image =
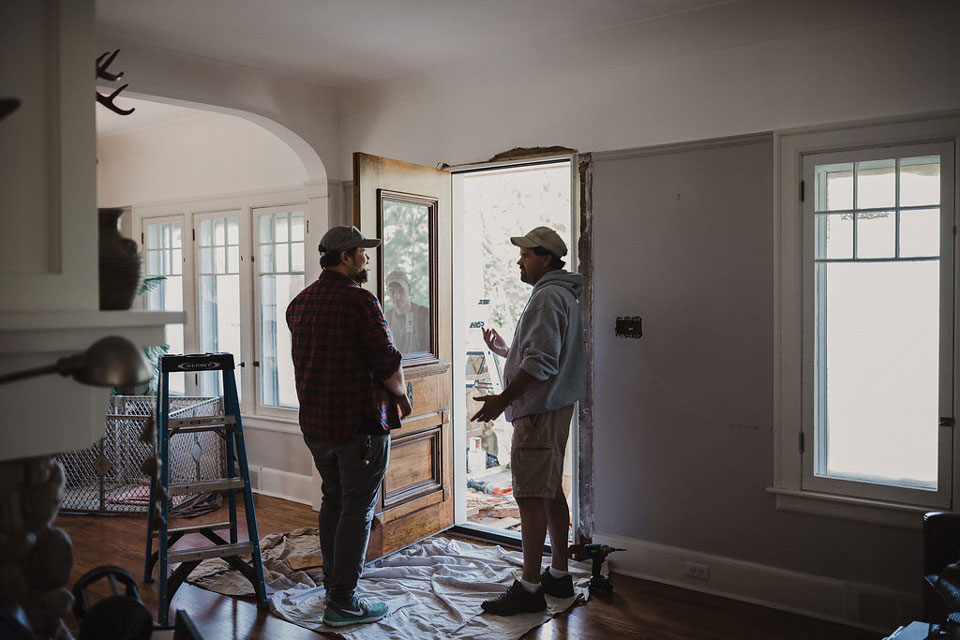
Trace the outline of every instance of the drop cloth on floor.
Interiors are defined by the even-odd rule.
[[[440,537],[435,537],[419,542],[367,566],[358,585],[360,597],[386,602],[390,609],[388,615],[379,622],[333,629],[322,623],[324,591],[321,572],[311,569],[295,570],[297,558],[319,554],[315,527],[264,538],[262,548],[271,611],[279,617],[303,627],[324,633],[335,633],[352,640],[389,638],[416,640],[427,638],[489,639],[498,640],[518,637],[570,607],[581,597],[588,597],[590,563],[570,562],[576,595],[568,600],[547,596],[547,611],[504,617],[482,613],[480,603],[503,592],[519,574],[522,563],[522,553]],[[190,583],[230,595],[253,595],[252,589],[247,581],[220,560],[202,563],[189,578]]]

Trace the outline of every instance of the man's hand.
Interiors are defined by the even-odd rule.
[[[474,396],[474,400],[476,400],[483,403],[483,407],[471,418],[471,421],[487,422],[496,420],[504,411],[509,403],[504,398],[502,393],[498,395],[494,395]]]
[[[412,411],[412,407],[407,396],[405,395],[398,396],[394,396],[400,415],[401,419],[406,417],[410,415]]]
[[[483,338],[486,344],[491,351],[502,357],[507,357],[508,347],[500,334],[493,328],[483,328],[482,330]]]

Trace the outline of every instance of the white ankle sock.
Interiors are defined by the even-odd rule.
[[[518,581],[524,588],[528,593],[535,593],[540,587],[539,583],[532,583],[528,582],[521,578],[518,578]]]
[[[550,575],[554,578],[561,578],[570,574],[566,571],[560,571],[556,569],[551,566],[549,569]]]

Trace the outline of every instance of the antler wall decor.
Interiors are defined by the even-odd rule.
[[[123,77],[123,71],[113,74],[106,70],[116,57],[120,50],[118,49],[112,52],[105,52],[98,57],[96,61],[96,68],[97,78],[113,82],[119,80]],[[136,108],[124,109],[120,108],[113,101],[129,84],[124,84],[107,96],[96,91],[96,100],[102,105],[114,112],[120,115],[130,115]]]

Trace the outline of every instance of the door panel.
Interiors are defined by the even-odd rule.
[[[442,488],[441,466],[440,462],[441,450],[441,428],[436,428],[429,431],[410,436],[396,439],[396,445],[391,447],[390,462],[383,483],[383,505],[385,510],[395,507],[414,498],[433,493]]]
[[[419,287],[431,313],[429,347],[404,357],[403,365],[413,412],[392,435],[390,461],[385,477],[368,547],[367,559],[378,558],[453,525],[452,483],[453,479],[452,427],[449,416],[451,406],[452,316],[451,302],[452,282],[451,180],[449,172],[361,153],[354,153],[354,224],[368,237],[383,237],[381,203],[385,194],[398,201],[409,200],[415,208],[427,201],[435,217],[429,230],[430,264],[418,272],[421,279],[429,274],[430,282],[407,282],[408,293]],[[371,257],[369,288],[383,300],[384,259],[382,245]]]

